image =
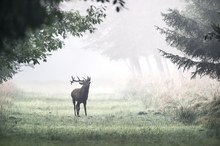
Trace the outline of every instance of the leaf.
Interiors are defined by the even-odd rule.
[[[117,2],[117,0],[114,0],[113,3],[114,6]]]
[[[116,11],[119,12],[120,10],[120,8],[118,7],[116,7]]]
[[[34,65],[39,64],[39,61],[36,59],[34,59],[32,60]]]

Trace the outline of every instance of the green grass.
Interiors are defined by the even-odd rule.
[[[25,94],[15,99],[14,104],[8,111],[8,119],[4,134],[0,138],[0,146],[30,146],[53,146],[63,145],[84,146],[118,146],[142,146],[146,145],[155,146],[193,146],[197,145],[202,146],[219,146],[220,140],[216,138],[207,136],[206,129],[200,126],[186,126],[176,121],[169,117],[165,116],[161,113],[147,110],[141,101],[123,100],[112,100],[114,99],[105,100],[95,99],[95,96],[90,96],[87,109],[88,113],[87,117],[84,116],[83,106],[81,105],[80,117],[73,116],[73,107],[71,99],[69,95],[63,96],[62,98],[52,97],[48,97],[43,95]],[[145,114],[137,114],[140,112],[145,112]]]

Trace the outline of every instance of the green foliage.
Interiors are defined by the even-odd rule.
[[[218,63],[214,63],[202,61],[201,62],[197,61],[194,61],[186,57],[181,57],[178,55],[174,55],[170,53],[167,53],[161,50],[159,51],[162,52],[163,56],[171,60],[171,62],[172,62],[178,66],[178,68],[183,68],[184,71],[189,69],[195,66],[195,70],[196,71],[192,72],[192,78],[195,78],[197,74],[198,75],[203,76],[207,75],[211,77],[211,78],[215,78],[220,79],[220,64]]]
[[[116,5],[116,11],[119,12],[125,5],[125,1],[123,0],[113,0],[112,3],[114,5]],[[97,2],[100,2],[104,3],[108,2],[109,4],[110,0],[97,0]],[[83,0],[86,1],[88,0]]]
[[[205,40],[209,39],[209,40],[213,39],[213,38],[218,40],[219,42],[220,40],[220,24],[213,24],[212,26],[213,30],[214,31],[210,32],[206,35],[205,36]],[[220,12],[219,13],[220,15]]]
[[[219,49],[220,45],[220,41],[216,40],[205,39],[209,36],[204,37],[208,32],[212,31],[212,27],[216,31],[218,31],[218,26],[217,28],[214,24],[211,28],[210,23],[215,22],[219,23],[219,17],[217,13],[219,9],[220,5],[219,1],[214,0],[210,1],[188,0],[186,5],[186,9],[181,12],[177,10],[169,9],[168,13],[162,13],[163,19],[166,24],[169,28],[162,28],[156,27],[160,32],[166,36],[166,40],[170,45],[183,53],[182,56],[169,53],[162,51],[160,51],[164,57],[168,58],[175,64],[180,68],[189,69],[195,67],[195,71],[192,74],[192,79],[198,75],[203,76],[208,75],[212,78],[220,79],[220,66],[219,68],[220,60],[220,51]]]
[[[62,22],[58,16],[55,16],[50,20],[54,22],[49,26],[44,24],[40,29],[36,29],[34,32],[30,30],[27,33],[25,38],[12,41],[5,39],[3,43],[8,53],[2,54],[0,56],[0,83],[6,81],[12,77],[14,73],[18,72],[21,65],[30,65],[35,66],[33,65],[39,64],[39,61],[46,61],[48,56],[51,52],[62,48],[64,44],[61,38],[65,39],[69,34],[76,37],[80,37],[87,31],[93,33],[96,29],[93,25],[100,24],[105,16],[103,8],[98,8],[91,6],[87,11],[87,15],[82,17],[78,11],[72,12],[60,12],[62,18]]]
[[[32,1],[26,0],[1,0],[0,3],[0,15],[1,19],[0,26],[0,54],[1,54],[8,51],[4,48],[3,40],[7,39],[11,41],[19,39],[25,37],[26,30],[30,29],[34,30],[38,28],[43,24],[47,24],[48,25],[52,23],[48,21],[48,17],[50,17],[59,13],[58,6],[59,3],[63,1],[64,0],[42,0],[44,1],[36,0],[30,0]],[[50,13],[47,12],[50,11]]]
[[[215,37],[219,42],[220,40],[220,24],[216,25],[218,24],[213,24],[212,27],[214,31],[214,33],[213,31]],[[219,14],[220,14],[220,13],[219,12]]]
[[[1,15],[0,27],[0,83],[9,80],[13,75],[19,71],[20,66],[27,65],[33,66],[37,64],[41,61],[46,61],[48,56],[51,52],[63,47],[63,42],[61,38],[65,39],[69,34],[77,37],[81,37],[86,30],[92,33],[95,31],[94,25],[101,23],[103,18],[106,16],[103,8],[99,9],[92,6],[87,10],[87,16],[81,16],[78,11],[72,12],[64,12],[59,9],[59,4],[65,0],[30,0],[2,0],[0,3],[0,17]],[[116,11],[119,12],[125,5],[125,0],[115,0],[111,3],[116,6]],[[111,0],[96,0],[96,2],[109,3]]]
[[[29,29],[30,30],[34,31],[39,28],[43,26],[41,25],[46,25],[50,26],[54,22],[50,20],[55,16],[62,18],[61,10],[59,8],[59,4],[65,0],[10,0],[1,0],[0,3],[0,19],[1,17],[0,26],[0,55],[3,53],[10,53],[5,47],[4,40],[15,41],[19,39],[22,39],[26,37],[26,33]],[[124,0],[115,0],[111,3],[116,6],[116,11],[119,12],[125,5],[125,4]],[[98,2],[111,2],[108,0],[95,0]]]

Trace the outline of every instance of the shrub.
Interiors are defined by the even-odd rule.
[[[207,135],[212,137],[216,137],[220,138],[220,119],[216,117],[210,117],[207,122],[206,125],[205,125],[208,130],[207,133]]]
[[[214,97],[214,98],[208,105],[208,111],[206,117],[207,121],[205,125],[208,130],[207,132],[208,136],[212,136],[220,138],[220,96],[218,97]]]
[[[197,116],[197,114],[195,110],[192,106],[181,106],[180,108],[176,108],[176,116],[177,120],[185,124],[193,124],[193,123],[195,120]]]

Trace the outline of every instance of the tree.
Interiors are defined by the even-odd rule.
[[[87,30],[92,34],[95,30],[94,24],[95,25],[100,23],[104,20],[102,20],[105,16],[103,8],[98,8],[91,6],[87,11],[87,16],[81,16],[79,11],[71,12],[59,12],[62,16],[62,21],[60,21],[60,17],[54,15],[51,25],[42,25],[38,30],[37,28],[34,32],[30,30],[26,33],[26,36],[22,39],[13,40],[9,39],[5,39],[2,44],[5,46],[6,50],[10,50],[10,53],[0,54],[0,82],[6,81],[12,77],[16,73],[19,71],[21,65],[32,65],[39,64],[39,60],[46,61],[48,55],[50,55],[50,52],[62,48],[64,44],[62,39],[65,39],[69,34],[77,37],[81,37]]]
[[[64,39],[68,33],[75,36],[82,36],[82,33],[88,30],[92,33],[95,30],[94,25],[101,22],[101,19],[105,17],[104,10],[98,9],[92,7],[87,11],[88,15],[84,17],[80,17],[79,12],[73,12],[67,13],[60,10],[59,4],[64,1],[69,1],[67,0],[2,0],[0,3],[0,59],[0,83],[9,79],[18,71],[21,65],[25,65],[29,64],[33,65],[38,64],[40,60],[46,61],[46,57],[50,54],[48,53],[63,47],[63,42],[59,38],[60,34]],[[116,6],[116,11],[119,12],[125,5],[124,0],[113,0],[112,4]],[[110,0],[97,0],[95,2],[110,3]]]
[[[24,38],[28,29],[34,30],[38,28],[43,24],[45,24],[50,25],[52,21],[51,22],[49,18],[53,17],[55,15],[59,15],[59,13],[58,4],[63,0],[30,0],[32,1],[26,0],[1,0],[0,3],[0,20],[1,18],[0,25],[0,54],[5,53],[10,53],[10,50],[6,50],[3,43],[5,39],[10,40],[16,40]]]
[[[62,16],[61,11],[59,8],[59,4],[64,1],[69,1],[67,0],[1,0],[0,3],[0,54],[3,53],[10,53],[10,50],[4,50],[6,49],[4,46],[3,42],[5,39],[10,40],[16,40],[24,38],[26,35],[26,31],[30,29],[30,30],[34,30],[37,29],[43,25],[51,25],[53,22],[53,17],[58,16],[59,16],[62,21]],[[116,5],[116,11],[120,12],[120,10],[125,4],[124,0],[113,0],[111,4]],[[97,0],[95,1],[105,3],[110,3],[110,0]]]
[[[205,35],[205,40],[206,40],[209,39],[207,40],[218,39],[216,40],[220,41],[220,24],[212,24],[213,31],[208,33],[208,34]]]
[[[163,19],[166,24],[169,28],[164,28],[156,27],[160,32],[166,36],[166,40],[169,44],[171,46],[179,50],[183,55],[177,55],[160,50],[160,51],[164,57],[168,58],[181,69],[182,67],[184,71],[193,68],[195,71],[192,72],[192,78],[195,78],[197,75],[202,76],[207,75],[211,77],[211,78],[215,78],[220,79],[220,42],[215,39],[209,40],[205,39],[205,36],[207,33],[212,31],[211,22],[219,22],[219,16],[217,13],[220,7],[220,0],[186,0],[186,6],[185,10],[181,11],[173,9],[169,9],[168,13],[162,13]],[[216,26],[212,28],[217,28]]]
[[[121,9],[121,8],[125,7],[125,1],[123,0],[113,0],[112,3],[114,5],[116,5],[116,10],[118,13]],[[110,0],[97,0],[97,2],[108,3],[110,3]],[[88,1],[86,0],[85,0],[83,1]]]

